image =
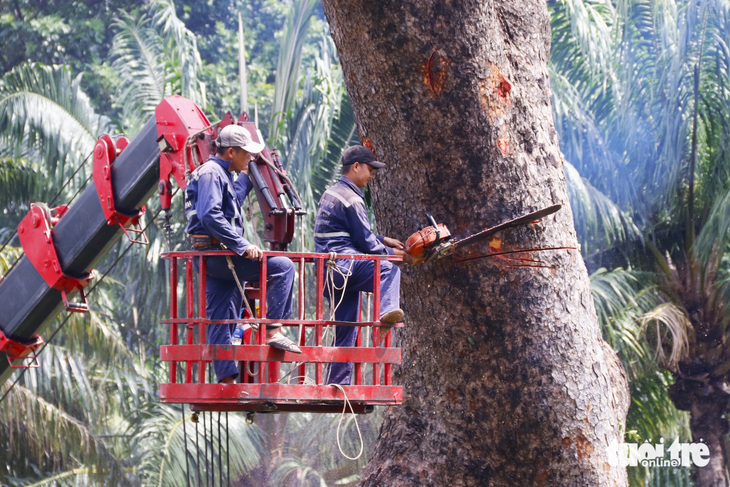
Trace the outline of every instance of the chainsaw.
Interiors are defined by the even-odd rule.
[[[535,222],[558,211],[562,205],[557,204],[502,223],[498,225],[484,230],[468,237],[454,241],[448,228],[442,223],[437,223],[430,213],[426,213],[430,226],[422,228],[407,239],[404,250],[412,257],[412,265],[417,265],[426,262],[450,256],[458,249],[484,241],[502,230]],[[551,250],[549,249],[529,249],[523,251],[536,250]],[[488,257],[495,254],[486,254],[481,257]]]

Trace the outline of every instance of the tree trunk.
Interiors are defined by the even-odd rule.
[[[690,424],[694,443],[704,442],[709,448],[709,463],[705,467],[694,467],[694,480],[698,487],[726,487],[730,486],[727,469],[725,463],[725,440],[728,430],[727,420],[723,416],[727,408],[727,397],[725,393],[716,393],[707,398],[696,398],[691,407],[691,420]]]
[[[680,378],[669,388],[669,394],[677,409],[690,411],[690,425],[693,443],[705,443],[709,450],[709,463],[704,467],[694,466],[693,476],[697,487],[730,487],[730,480],[725,462],[726,456],[725,439],[729,430],[728,421],[724,416],[730,399],[726,393],[709,384],[696,380],[688,380]]]
[[[376,450],[363,476],[362,486],[626,485],[626,470],[608,465],[607,446],[615,439],[621,442],[628,401],[628,387],[620,364],[600,336],[587,273],[578,249],[517,254],[546,261],[548,268],[512,266],[524,262],[495,258],[452,264],[446,259],[403,270],[402,291],[406,328],[397,332],[404,359],[395,379],[406,388],[403,406],[387,411]],[[361,140],[388,164],[371,186],[380,233],[405,239],[429,210],[459,238],[507,220],[560,202],[564,209],[538,223],[507,231],[490,245],[507,249],[545,247],[578,247],[567,196],[562,162],[552,118],[547,67],[551,35],[546,3],[538,0],[475,1],[471,0],[424,1],[323,0],[357,119]]]

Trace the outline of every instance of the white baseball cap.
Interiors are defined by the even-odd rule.
[[[216,141],[217,147],[236,147],[241,148],[251,154],[259,154],[265,147],[264,143],[254,142],[249,132],[244,127],[237,125],[228,125],[221,130]]]

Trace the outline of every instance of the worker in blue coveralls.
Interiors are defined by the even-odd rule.
[[[337,182],[324,193],[319,204],[314,231],[315,251],[323,253],[352,254],[382,254],[399,255],[407,259],[403,243],[396,239],[372,234],[361,189],[365,188],[378,169],[385,167],[384,163],[376,161],[370,149],[357,145],[346,149],[341,157],[342,175]],[[360,305],[360,292],[373,292],[374,262],[365,260],[337,259],[337,267],[345,274],[351,273],[347,280],[344,292],[336,292],[344,283],[344,278],[340,272],[334,272],[335,284],[335,302],[330,306],[340,303],[335,312],[335,321],[357,322]],[[400,269],[391,262],[383,261],[381,265],[381,287],[380,322],[394,324],[400,322],[404,315],[399,305]],[[353,367],[352,363],[334,363],[329,368],[328,384],[350,384]],[[337,325],[335,346],[350,347],[355,345],[358,327]]]
[[[247,241],[243,236],[242,204],[253,186],[248,176],[249,164],[264,147],[262,143],[254,142],[246,129],[237,125],[229,125],[222,129],[216,142],[217,148],[216,153],[190,175],[186,191],[185,212],[189,222],[186,229],[194,248],[201,250],[219,250],[223,248],[233,251],[237,255],[230,257],[240,282],[258,282],[260,273],[261,249]],[[207,315],[210,320],[234,320],[238,318],[243,299],[225,257],[207,257],[206,287]],[[294,267],[289,258],[274,255],[267,260],[267,319],[287,319],[291,313]],[[300,349],[281,333],[281,324],[267,325],[267,344],[272,347],[300,354]],[[208,326],[207,341],[211,344],[230,344],[234,324],[213,324]],[[239,373],[235,361],[214,361],[215,373],[220,383],[234,383]],[[238,178],[234,180],[233,173],[238,173]]]

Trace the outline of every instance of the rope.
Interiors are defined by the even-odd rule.
[[[327,272],[325,278],[325,291],[329,290],[329,298],[330,308],[328,321],[334,321],[336,311],[341,304],[344,298],[344,292],[347,286],[348,279],[352,276],[352,268],[354,265],[354,259],[351,260],[349,269],[341,268],[337,265],[337,252],[330,252],[330,256],[327,262]],[[324,330],[323,342],[323,346],[329,347],[333,346],[336,341],[336,331],[334,327],[329,326]],[[279,383],[289,376],[300,366],[306,362],[294,362],[288,373],[282,376]],[[343,277],[343,284],[340,288],[334,283],[336,273]],[[298,376],[292,377],[286,382],[289,383],[292,379],[305,378],[305,384],[308,379],[315,385],[317,383],[307,376]],[[334,305],[337,290],[342,292],[339,302]],[[327,376],[324,383],[328,383],[331,367],[328,367]],[[301,325],[298,339],[301,344]]]
[[[350,264],[349,268],[342,268],[337,265],[337,252],[331,252],[327,264],[327,270],[325,278],[325,291],[329,293],[329,298],[330,308],[328,321],[334,321],[336,312],[343,300],[349,277],[352,277],[352,268],[354,265],[354,259],[350,259]],[[336,339],[336,329],[332,326],[327,326],[324,332],[323,341],[323,346],[329,347],[334,346]],[[300,366],[306,362],[294,362],[288,373],[282,376],[279,383],[289,376]],[[305,384],[308,379],[315,385],[317,384],[312,379],[305,375],[292,377],[286,382],[289,383],[292,379],[305,378]],[[335,283],[336,272],[343,278],[343,285],[338,287]],[[324,383],[328,382],[331,369],[331,365],[327,370],[327,375]],[[335,305],[336,295],[339,290],[342,293],[339,300]],[[301,342],[301,330],[299,336],[299,342]]]
[[[120,261],[132,247],[135,243],[130,243],[127,247],[104,273],[91,287],[86,294],[88,297],[116,266]],[[44,343],[36,354],[36,356],[39,356],[60,331],[72,315],[67,312],[65,319],[61,322],[48,339]],[[0,396],[0,405],[4,401],[11,391],[17,384],[29,369],[25,367],[1,398]],[[143,228],[144,232],[154,220],[162,212],[159,209],[152,218],[151,222]],[[173,193],[172,198],[176,195],[179,189]]]
[[[256,361],[257,367],[254,373],[251,368],[251,363],[253,362],[248,361],[250,362],[246,362],[246,372],[247,372],[249,376],[254,377],[259,374],[259,369],[260,365]],[[252,345],[257,345],[257,339],[256,341],[257,336],[256,331],[252,325]]]
[[[307,375],[300,375],[296,376],[292,376],[287,382],[287,385],[292,380],[300,379],[304,379],[304,383],[307,385],[317,385],[313,379]],[[283,376],[278,382],[284,384],[283,380],[289,376],[301,363],[299,365],[292,367],[288,373]]]
[[[326,264],[327,268],[325,279],[325,291],[329,293],[329,300],[330,308],[328,321],[334,321],[336,312],[343,300],[349,277],[352,277],[352,268],[354,265],[354,259],[351,260],[349,269],[341,268],[337,265],[336,259],[337,257],[337,252],[330,252],[330,256]],[[333,346],[336,342],[336,327],[329,326],[325,330],[323,338],[323,346]],[[335,281],[335,273],[337,273],[343,278],[343,283],[341,287],[336,286]],[[325,384],[329,382],[332,366],[327,366],[327,375],[325,379]],[[335,305],[337,291],[341,292],[340,300]]]
[[[348,269],[340,268],[337,264],[336,260],[337,256],[337,252],[330,252],[330,256],[327,262],[327,267],[325,288],[329,290],[330,306],[329,321],[334,321],[336,311],[339,307],[344,299],[344,295],[348,280],[352,275],[352,268],[354,265],[354,259],[351,259],[350,266]],[[339,287],[335,285],[335,272],[339,274],[343,279],[343,285]],[[340,301],[334,306],[337,291],[341,291]]]
[[[343,409],[338,425],[336,435],[338,448],[341,454],[346,458],[353,461],[358,459],[362,456],[364,449],[364,443],[359,425],[351,403],[350,402],[343,387],[338,384],[331,384],[331,386],[335,387],[343,393],[344,399]],[[341,446],[340,437],[340,430],[346,411],[348,404],[350,407],[351,413],[359,436],[360,446],[360,451],[356,457],[351,457],[345,454]]]
[[[225,256],[227,263],[228,267],[231,271],[233,275],[234,279],[243,299],[244,304],[250,316],[255,319],[256,317],[246,297],[244,288],[239,279],[235,270],[235,267],[232,261],[231,256],[227,255]],[[252,328],[254,331],[258,331],[258,324],[252,324]],[[220,243],[221,249],[228,250],[224,243]]]
[[[244,288],[239,279],[235,271],[235,267],[230,256],[225,255],[228,267],[231,271],[243,299],[244,305],[249,314],[250,317],[255,319],[257,317],[254,313],[246,297]],[[258,323],[251,324],[252,330],[253,344],[256,345],[256,337],[259,327]],[[254,373],[250,367],[251,362],[246,362],[246,372],[252,377],[258,374],[258,370]],[[224,250],[228,250],[224,243],[219,244]]]
[[[231,271],[243,299],[244,305],[248,312],[250,317],[255,319],[256,317],[246,297],[244,289],[235,271],[235,267],[230,256],[226,255],[228,267]],[[259,328],[259,324],[255,323],[251,323],[253,344],[256,345],[256,338]],[[258,368],[255,373],[251,369],[251,362],[246,362],[246,372],[253,377],[258,374]],[[221,243],[221,248],[227,249],[223,243]]]
[[[374,293],[366,292],[366,311],[367,309],[366,316],[366,321],[375,321],[372,315],[374,310],[371,307],[371,299]],[[363,338],[363,343],[367,344],[370,343],[371,334],[372,330],[372,327],[366,327],[362,330],[365,335]],[[372,345],[375,346],[375,344]]]
[[[182,420],[183,425],[184,441],[184,446],[186,469],[186,483],[187,487],[190,487],[189,468],[188,448],[187,443],[186,421],[185,420],[184,404],[180,404],[181,408]]]

